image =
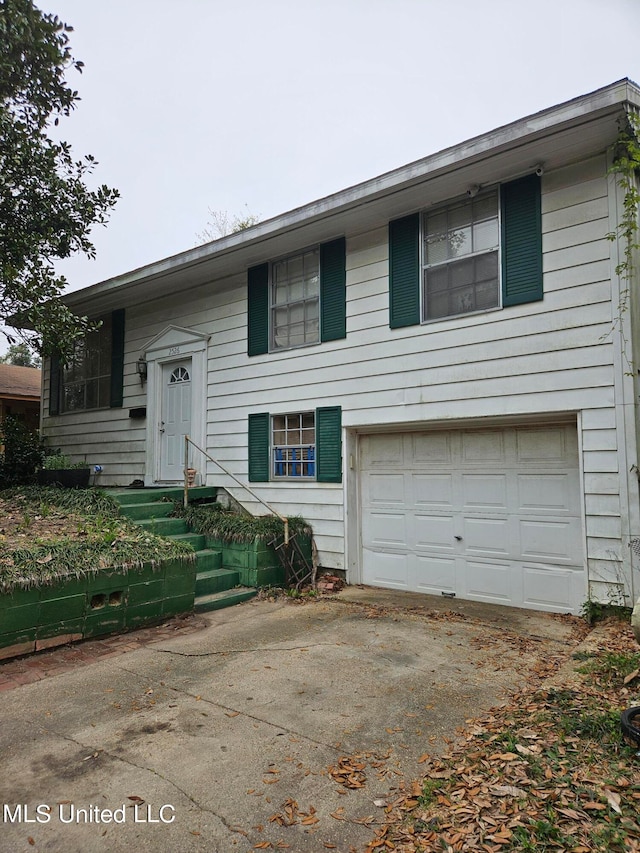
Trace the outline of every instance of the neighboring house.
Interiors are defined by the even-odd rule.
[[[640,512],[637,471],[637,390],[635,310],[618,310],[628,283],[615,274],[625,246],[607,238],[621,220],[622,193],[609,169],[620,122],[628,110],[640,107],[640,89],[626,79],[214,242],[66,296],[72,309],[104,320],[68,370],[53,361],[45,376],[44,435],[71,456],[104,466],[101,483],[116,486],[142,477],[147,486],[182,482],[185,433],[283,515],[301,514],[313,524],[322,567],[345,571],[349,582],[576,614],[586,599],[630,603],[639,593]],[[266,511],[196,450],[189,459],[200,483],[223,486],[253,512]]]
[[[0,364],[0,424],[8,414],[14,416],[33,430],[39,430],[41,382],[42,373],[40,369],[6,364]]]

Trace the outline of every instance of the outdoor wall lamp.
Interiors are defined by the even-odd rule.
[[[136,371],[140,378],[141,384],[142,386],[147,379],[147,363],[144,356],[140,356],[136,363]]]

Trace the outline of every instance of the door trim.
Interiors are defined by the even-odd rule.
[[[145,486],[168,485],[177,482],[160,480],[160,422],[162,407],[162,366],[166,363],[191,360],[192,388],[191,436],[196,444],[205,449],[206,435],[207,391],[207,347],[210,336],[188,329],[171,325],[149,341],[142,352],[147,362],[147,413],[145,455]],[[203,460],[199,474],[199,482],[204,484],[206,480],[206,468]]]

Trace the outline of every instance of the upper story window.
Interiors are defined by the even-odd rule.
[[[271,331],[271,349],[289,348],[318,342],[320,338],[319,310],[320,306],[320,265],[319,250],[318,248],[274,262],[271,266],[270,299]]]
[[[247,274],[247,356],[256,356],[319,343],[339,340],[346,337],[346,242],[344,236],[284,258],[250,267]]]
[[[423,215],[423,319],[428,320],[490,309],[500,306],[498,192],[494,191]]]
[[[61,395],[60,400],[62,412],[110,407],[111,401],[112,341],[112,317],[108,315],[102,319],[102,324],[98,330],[89,333],[76,343],[73,357],[69,364],[61,368]]]
[[[531,174],[502,184],[494,190],[423,213],[416,212],[389,222],[389,327],[396,329],[442,318],[465,315],[499,307],[505,309],[543,299],[541,183],[539,175]]]

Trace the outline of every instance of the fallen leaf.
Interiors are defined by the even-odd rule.
[[[640,669],[636,669],[636,670],[632,672],[624,678],[623,683],[625,686],[629,683],[636,678],[640,676]]]
[[[620,805],[621,798],[619,794],[609,789],[605,788],[604,791],[607,800],[612,809],[617,813],[620,814],[622,813]]]

